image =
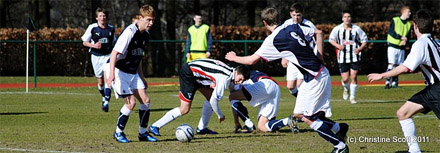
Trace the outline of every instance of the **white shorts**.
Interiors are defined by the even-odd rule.
[[[296,99],[296,105],[295,103],[294,113],[298,114],[302,114],[305,116],[311,116],[316,113],[320,111],[324,111],[327,117],[331,117],[332,115],[330,103],[331,91],[331,81],[329,72],[327,68],[324,68],[316,78],[308,82],[303,81],[299,87],[298,91],[298,95]]]
[[[106,55],[98,56],[92,54],[91,56],[91,60],[95,76],[98,78],[102,78],[104,73],[103,71],[104,69],[103,67],[108,60],[110,56],[110,54]]]
[[[254,107],[259,106],[259,112],[257,118],[261,117],[259,116],[264,116],[268,118],[268,119],[272,119],[276,117],[278,110],[279,103],[280,99],[280,89],[278,85],[273,81],[269,79],[260,79],[259,81],[251,85],[245,85],[244,87],[249,93],[252,97],[250,101],[250,104]]]
[[[388,47],[387,51],[388,63],[393,63],[391,64],[399,65],[403,63],[405,58],[405,50],[403,49],[399,49],[392,47]]]
[[[119,98],[122,96],[125,96],[132,95],[136,89],[145,89],[146,87],[138,73],[134,74],[126,73],[122,71],[121,71],[117,68],[115,68],[115,77],[113,82],[112,83],[112,87],[114,91],[116,96],[114,97]],[[109,72],[110,73],[107,68],[106,72],[105,70],[107,76],[109,76]]]
[[[298,68],[290,62],[289,61],[287,66],[286,73],[286,80],[289,81],[295,81],[293,80],[303,79],[303,77],[302,73],[300,73]]]

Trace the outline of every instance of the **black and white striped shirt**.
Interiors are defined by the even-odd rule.
[[[218,60],[210,59],[199,59],[189,62],[188,64],[193,74],[196,79],[196,82],[203,85],[212,87],[214,89],[212,97],[213,96],[215,96],[218,100],[222,99],[225,90],[229,87],[230,83],[233,78],[233,73],[234,69],[233,68]]]
[[[343,23],[333,28],[333,29],[330,34],[329,39],[334,41],[340,45],[345,45],[345,46],[344,50],[336,50],[337,57],[338,63],[348,63],[359,62],[360,60],[361,53],[357,54],[353,52],[362,45],[360,44],[368,41],[368,39],[366,33],[358,26],[354,24],[352,24],[351,30],[345,30],[344,27],[344,23]]]
[[[404,62],[403,65],[410,69],[413,72],[417,67],[421,68],[426,85],[429,86],[434,84],[440,82],[440,73],[439,69],[440,65],[440,44],[433,39],[430,34],[424,34],[412,45],[411,50],[408,56]]]

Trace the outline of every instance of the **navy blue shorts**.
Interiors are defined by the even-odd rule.
[[[412,96],[408,101],[416,103],[422,105],[424,109],[423,114],[427,114],[428,112],[433,111],[439,120],[440,118],[440,83],[435,83],[434,85],[428,86],[421,91]]]

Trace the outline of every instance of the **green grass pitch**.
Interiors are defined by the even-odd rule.
[[[299,124],[301,130],[300,134],[294,134],[286,127],[277,132],[267,133],[233,134],[233,120],[227,96],[228,92],[220,103],[222,110],[226,116],[226,120],[218,124],[217,117],[214,113],[209,124],[210,129],[217,131],[219,135],[196,135],[194,140],[189,143],[183,143],[176,140],[174,133],[177,126],[183,123],[189,124],[195,129],[200,118],[203,99],[200,93],[196,94],[190,113],[175,120],[161,129],[162,136],[157,137],[160,142],[139,142],[137,138],[139,122],[137,107],[130,117],[125,131],[128,138],[134,142],[122,145],[111,138],[116,126],[116,122],[123,100],[112,97],[108,114],[101,111],[101,98],[95,87],[83,87],[81,88],[30,88],[30,93],[24,93],[25,88],[0,88],[0,152],[330,152],[334,147],[303,123]],[[351,126],[347,136],[352,140],[348,143],[351,152],[403,152],[407,150],[406,142],[399,142],[403,137],[399,123],[395,115],[396,110],[412,95],[425,87],[419,86],[403,86],[397,89],[384,90],[382,86],[359,86],[357,97],[359,103],[354,105],[342,100],[342,86],[332,86],[332,119],[338,122],[346,122]],[[414,117],[420,142],[421,152],[440,152],[440,122],[432,112],[426,115],[418,114]],[[179,105],[178,86],[150,86],[147,91],[151,99],[151,108],[150,125],[161,117],[169,110]],[[286,88],[281,86],[282,95],[277,118],[287,117],[292,112],[295,98],[289,94]],[[95,78],[75,77],[39,77],[39,83],[96,83]],[[24,77],[0,77],[0,83],[24,83]],[[178,78],[147,78],[147,82],[177,82]],[[247,106],[252,120],[256,124],[257,108],[252,107],[244,100],[245,106]],[[422,80],[421,74],[402,75],[400,80]],[[341,77],[333,76],[331,81],[339,81]],[[359,76],[359,81],[365,81],[367,76]],[[279,81],[284,81],[284,77],[275,77]]]

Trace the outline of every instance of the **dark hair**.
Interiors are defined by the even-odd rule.
[[[235,69],[238,75],[242,75],[244,76],[244,80],[246,80],[250,78],[250,70],[249,66],[244,65],[240,65],[235,68]]]
[[[96,17],[98,17],[98,13],[101,12],[103,12],[106,16],[108,19],[108,13],[105,9],[101,8],[98,7],[95,12]]]
[[[351,15],[352,15],[352,12],[349,10],[344,10],[341,12],[341,16],[342,18],[344,14],[347,13]]]
[[[304,9],[301,4],[297,3],[295,3],[291,5],[290,8],[290,12],[295,11],[293,12],[299,13],[303,13],[304,11]]]
[[[275,25],[277,24],[277,20],[278,14],[277,10],[273,8],[267,8],[262,11],[261,16],[262,20],[266,22],[269,25]]]
[[[414,19],[413,19],[415,24],[416,24],[418,28],[421,33],[431,33],[433,28],[433,20],[429,13],[425,10],[422,9],[422,10],[417,11],[415,15],[414,14]]]

